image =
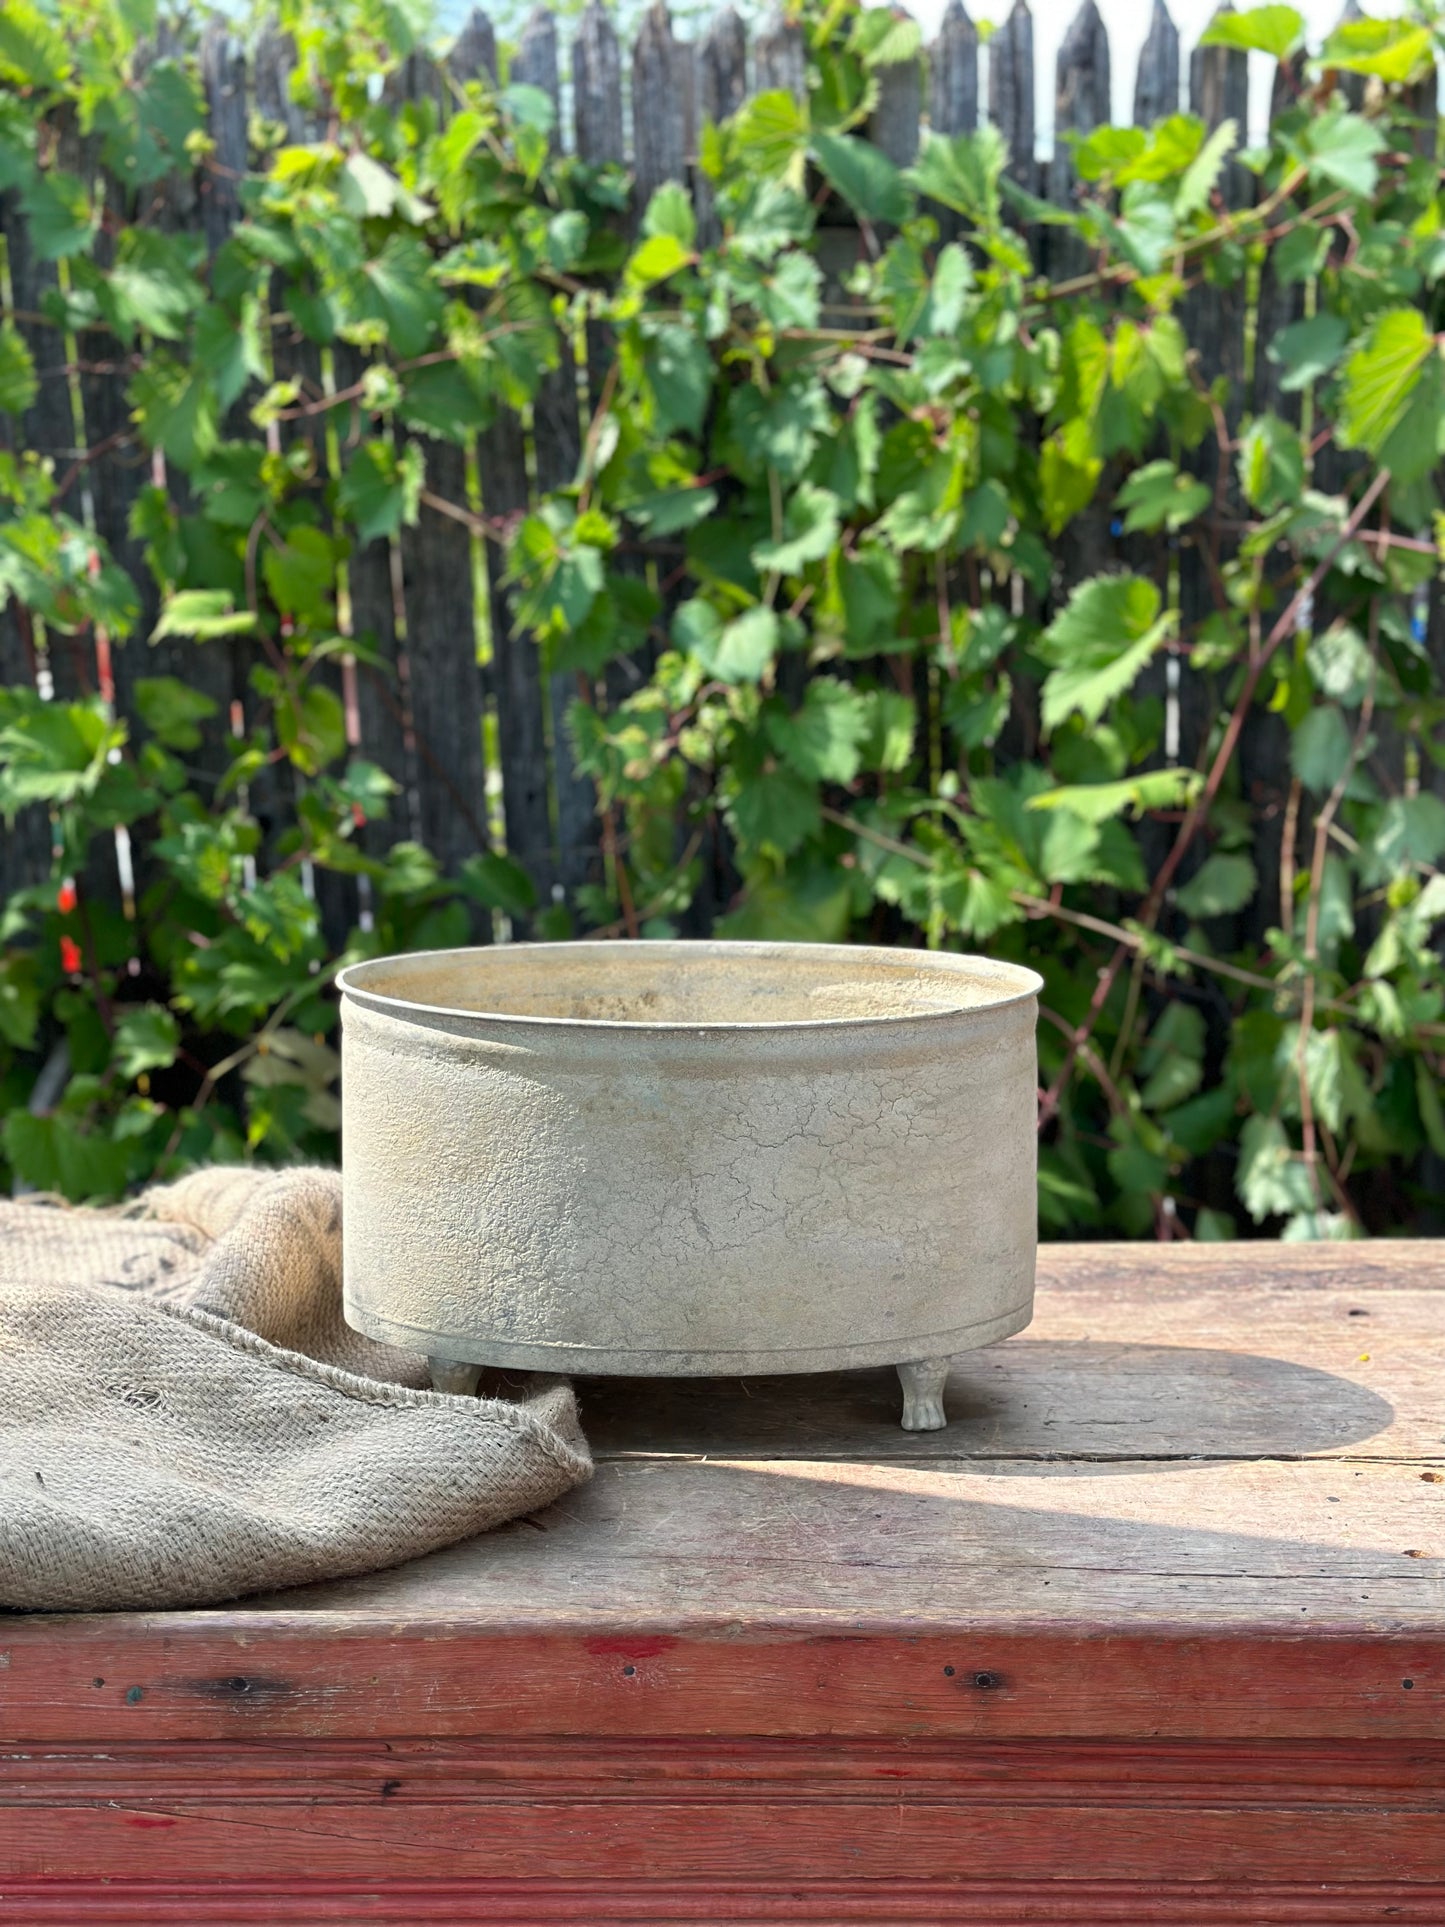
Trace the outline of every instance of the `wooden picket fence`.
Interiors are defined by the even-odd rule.
[[[602,874],[600,834],[589,786],[571,772],[562,722],[572,679],[548,681],[532,639],[512,631],[498,548],[489,542],[483,570],[469,526],[429,504],[395,542],[375,541],[350,557],[342,615],[352,635],[370,637],[393,674],[337,665],[352,744],[403,784],[389,821],[366,826],[367,847],[378,854],[396,838],[420,838],[448,871],[482,847],[503,847],[534,875],[544,905]],[[639,208],[664,180],[690,182],[705,229],[710,206],[695,158],[700,127],[732,113],[753,90],[803,89],[806,53],[801,31],[779,18],[750,38],[737,13],[723,11],[695,42],[677,38],[663,0],[644,17],[628,56],[604,7],[592,0],[565,47],[557,18],[540,6],[525,25],[508,76],[544,90],[557,103],[562,142],[589,160],[628,162]],[[101,362],[68,378],[63,338],[52,328],[23,323],[42,379],[21,436],[73,481],[96,527],[148,597],[137,637],[115,653],[59,637],[39,662],[18,612],[0,614],[0,680],[39,679],[58,694],[99,690],[127,714],[137,677],[174,673],[212,694],[234,735],[245,732],[249,644],[144,643],[157,614],[149,574],[127,524],[138,493],[158,472],[133,436],[121,380]],[[1110,44],[1094,0],[1084,1],[1057,54],[1054,155],[1036,159],[1033,19],[1021,0],[985,47],[959,0],[950,0],[935,41],[916,59],[884,70],[870,136],[899,164],[914,158],[924,123],[949,134],[971,131],[986,117],[1002,130],[1019,184],[1059,200],[1072,192],[1069,136],[1110,120]],[[215,249],[239,211],[234,182],[247,168],[250,113],[285,123],[293,140],[313,136],[287,95],[288,44],[273,31],[245,46],[226,23],[213,19],[199,49],[217,164],[167,188],[150,218],[171,228],[201,228]],[[486,516],[506,518],[575,474],[588,407],[605,371],[568,364],[552,377],[530,415],[505,418],[477,440],[476,471]],[[1185,323],[1207,379],[1227,375],[1233,407],[1276,405],[1276,372],[1257,346],[1295,317],[1294,296],[1265,271],[1256,294],[1203,288],[1191,294]],[[1134,87],[1134,120],[1143,126],[1179,108],[1249,126],[1249,62],[1238,50],[1196,49],[1186,71],[1165,0],[1156,0]],[[1268,715],[1253,719],[1240,753],[1259,824],[1258,868],[1266,878],[1277,858],[1287,757],[1282,724]],[[1078,519],[1059,545],[1059,596],[1096,569],[1142,559],[1102,506]],[[1159,666],[1171,758],[1192,758],[1209,724],[1204,693],[1178,665]],[[33,258],[12,197],[0,199],[12,307],[36,315],[55,269]],[[0,895],[46,870],[49,825],[37,812],[4,838]],[[485,15],[473,12],[447,58],[457,80],[498,71],[495,35]],[[434,441],[426,446],[429,498],[446,504],[469,499],[466,451]],[[353,878],[316,878],[328,934],[338,941],[366,907]],[[291,801],[286,772],[253,789],[249,802],[264,825],[285,825]],[[399,78],[398,94],[447,99],[440,68],[415,56]],[[1072,238],[1044,228],[1030,237],[1043,272],[1069,272]],[[1189,549],[1179,557],[1186,614],[1209,607],[1203,562]],[[224,728],[196,754],[206,776],[224,768],[230,747]],[[1234,164],[1223,185],[1237,205],[1253,193],[1253,177]],[[278,340],[278,374],[318,372]],[[1442,630],[1438,591],[1428,621],[1438,646]],[[1274,920],[1278,907],[1261,892],[1260,926]],[[715,889],[704,896],[702,919],[724,903]]]

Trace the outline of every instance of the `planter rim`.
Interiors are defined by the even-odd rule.
[[[622,939],[522,943],[413,952],[361,961],[340,972],[336,981],[344,997],[378,1013],[423,1025],[441,1018],[469,1025],[515,1027],[524,1034],[559,1029],[630,1034],[706,1035],[843,1032],[986,1018],[1037,996],[1044,979],[1025,966],[972,954],[887,946],[729,940],[671,940]],[[755,960],[816,958],[871,963],[943,977],[997,984],[998,994],[956,1007],[899,1010],[875,1014],[740,1021],[652,1020],[541,1015],[463,1007],[371,988],[367,979],[381,972],[446,959],[513,957],[557,958],[592,951],[647,953],[674,964],[691,955]]]

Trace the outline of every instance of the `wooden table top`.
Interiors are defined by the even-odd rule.
[[[892,1371],[739,1381],[591,1381],[580,1388],[597,1477],[547,1511],[393,1571],[192,1612],[12,1619],[4,1630],[0,1706],[10,1733],[207,1737],[232,1701],[255,1734],[418,1732],[418,1695],[437,1731],[467,1731],[504,1715],[514,1733],[852,1732],[1322,1737],[1445,1733],[1445,1242],[1044,1247],[1035,1319],[1025,1334],[956,1361],[943,1432],[904,1434]]]
[[[598,1462],[595,1480],[544,1513],[387,1574],[274,1595],[261,1610],[680,1628],[762,1620],[780,1626],[1086,1622],[1109,1627],[1291,1625],[1300,1617],[1341,1630],[1445,1623],[1445,1479],[1445,1337],[1445,1242],[1348,1245],[1043,1246],[1035,1320],[1020,1336],[955,1361],[942,1432],[902,1432],[896,1376],[889,1369],[795,1378],[582,1381],[581,1414]]]

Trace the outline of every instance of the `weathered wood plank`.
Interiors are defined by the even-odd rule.
[[[978,123],[978,32],[960,0],[950,0],[944,10],[930,54],[930,125],[935,132],[951,135],[972,134]]]
[[[1047,170],[1047,197],[1062,208],[1072,206],[1076,182],[1071,136],[1085,136],[1110,121],[1110,53],[1107,32],[1094,0],[1083,0],[1060,46],[1056,67],[1054,151]],[[1046,230],[1048,272],[1052,280],[1063,280],[1086,270],[1090,252],[1084,242],[1065,230]]]
[[[30,1922],[95,1927],[269,1927],[282,1916],[297,1927],[339,1922],[359,1927],[456,1927],[462,1921],[521,1927],[657,1923],[657,1927],[753,1922],[755,1927],[783,1927],[783,1923],[862,1927],[1018,1927],[1048,1919],[1091,1927],[1358,1927],[1436,1927],[1445,1913],[1445,1885],[1378,1878],[1285,1883],[1236,1878],[1219,1882],[1107,1882],[1078,1877],[1039,1880],[1018,1869],[1006,1880],[919,1881],[905,1876],[861,1885],[838,1879],[786,1883],[757,1875],[755,1862],[747,1876],[720,1881],[612,1877],[604,1881],[449,1879],[226,1881],[209,1887],[190,1881],[11,1882],[7,1888]],[[550,1835],[538,1830],[538,1860],[545,1865]]]
[[[1202,283],[1188,293],[1179,310],[1187,338],[1197,348],[1199,377],[1207,385],[1222,377],[1226,385],[1225,416],[1231,432],[1238,423],[1243,403],[1249,292],[1245,279],[1226,289]],[[1233,120],[1241,143],[1248,135],[1248,58],[1235,48],[1195,46],[1189,68],[1189,107],[1212,131]],[[1217,695],[1206,678],[1184,669],[1179,675],[1176,695],[1178,762],[1193,765],[1216,718]],[[1218,606],[1214,576],[1197,544],[1207,536],[1197,528],[1182,545],[1179,561],[1180,602],[1186,624],[1198,623]],[[1213,487],[1222,486],[1232,514],[1238,507],[1233,466],[1210,435],[1183,465]],[[1245,207],[1253,197],[1254,177],[1230,160],[1221,173],[1216,191],[1224,207]],[[1159,858],[1167,831],[1161,826],[1142,833],[1146,870]],[[1257,853],[1261,874],[1273,875],[1277,870],[1278,826],[1276,821],[1274,850]],[[1179,881],[1186,882],[1208,853],[1199,843],[1186,859]],[[1220,14],[1234,10],[1226,3]]]
[[[200,76],[208,107],[208,130],[214,145],[198,187],[208,245],[213,256],[224,243],[240,212],[240,184],[248,168],[248,94],[246,57],[243,43],[226,20],[217,15],[208,22],[202,34],[199,53]]]
[[[594,162],[625,160],[620,45],[609,15],[600,0],[590,0],[580,19],[573,51],[573,85],[577,153]]]
[[[1036,186],[1033,22],[1027,0],[1016,0],[1010,14],[989,42],[989,119],[1000,129],[1009,153],[1008,173],[1022,186],[1032,192]]]
[[[480,8],[474,7],[467,17],[453,45],[447,65],[458,79],[487,78],[495,83],[499,72],[495,33],[491,20]]]
[[[1163,0],[1153,0],[1149,28],[1139,58],[1133,104],[1133,123],[1147,129],[1156,121],[1178,111],[1180,88],[1180,43],[1178,31]]]
[[[910,166],[918,152],[923,78],[921,60],[916,56],[907,60],[890,63],[877,71],[878,99],[869,124],[869,138],[898,167]],[[901,8],[895,7],[895,18],[906,18]]]
[[[1197,45],[1190,59],[1190,110],[1204,120],[1211,132],[1228,119],[1236,124],[1240,145],[1248,138],[1248,55],[1236,48]],[[1227,166],[1220,187],[1227,204],[1234,207],[1246,206],[1252,197],[1252,177],[1233,160]],[[1213,17],[1232,14],[1236,9],[1226,0]]]
[[[230,703],[243,692],[251,645],[222,640],[199,645],[189,639],[148,640],[160,613],[160,595],[140,543],[129,532],[135,503],[148,486],[161,481],[180,514],[195,512],[185,477],[167,473],[165,459],[148,456],[132,423],[121,342],[113,339],[105,345],[112,365],[80,377],[85,442],[106,451],[89,466],[87,477],[96,531],[136,587],[141,611],[134,637],[111,654],[116,712],[136,722],[136,683],[162,675],[176,678],[215,703],[216,713],[200,725],[200,742],[184,761],[206,800],[234,754],[229,725]],[[240,210],[236,184],[225,171],[246,165],[246,66],[239,42],[212,26],[201,47],[201,75],[218,149],[203,179],[190,174],[172,176],[161,199],[146,201],[145,224],[167,234],[202,226],[214,252]],[[110,177],[102,177],[109,218],[118,223],[136,220],[142,213],[135,196]],[[142,883],[147,866],[137,850],[137,869]],[[103,239],[97,249],[103,261],[109,244]],[[170,51],[163,45],[150,58]]]
[[[595,796],[592,783],[576,774],[563,721],[575,693],[575,678],[561,674],[546,679],[544,725],[550,743],[554,849],[540,881],[545,895],[550,885],[569,892],[592,877],[596,856]],[[533,411],[535,484],[546,492],[568,485],[575,476],[581,449],[579,372],[571,338],[562,340],[560,366],[544,377]],[[541,5],[530,16],[511,70],[512,77],[545,91],[557,109],[560,130],[560,91],[556,21]]]
[[[1264,1749],[1165,1746],[1126,1782],[1117,1748],[978,1744],[863,1747],[824,1742],[654,1748],[601,1741],[595,1749],[450,1745],[308,1749],[307,1801],[296,1800],[295,1755],[262,1743],[239,1757],[204,1746],[190,1778],[162,1750],[122,1748],[98,1770],[84,1757],[49,1756],[36,1780],[16,1786],[17,1829],[3,1876],[81,1880],[103,1866],[115,1877],[178,1878],[199,1867],[223,1871],[238,1830],[265,1825],[270,1878],[428,1875],[443,1857],[452,1876],[534,1877],[539,1807],[554,1819],[545,1872],[553,1878],[608,1880],[638,1866],[639,1838],[652,1876],[725,1881],[767,1865],[780,1881],[827,1880],[845,1866],[854,1880],[892,1883],[902,1867],[913,1881],[1008,1881],[1025,1860],[1034,1879],[1069,1879],[1086,1859],[1097,1879],[1208,1880],[1230,1875],[1272,1880],[1349,1878],[1362,1865],[1393,1865],[1399,1880],[1428,1880],[1440,1866],[1429,1767],[1445,1764],[1434,1747],[1415,1760],[1397,1746],[1369,1772],[1304,1745]]]
[[[284,33],[273,15],[268,15],[261,22],[253,43],[251,69],[252,102],[256,111],[265,119],[282,127],[289,142],[303,142],[309,137],[309,123],[303,107],[291,98],[287,82],[295,63],[295,50],[289,35]]]
[[[755,44],[756,92],[782,91],[801,98],[806,90],[807,49],[802,28],[780,11],[770,15]]]
[[[583,1383],[583,1419],[604,1466],[594,1484],[541,1517],[545,1535],[523,1524],[393,1573],[277,1596],[275,1610],[365,1615],[526,1613],[562,1624],[582,1609],[637,1624],[847,1622],[1088,1624],[1285,1630],[1301,1623],[1363,1634],[1383,1624],[1445,1630],[1445,1483],[1421,1476],[1445,1466],[1437,1387],[1445,1375],[1445,1250],[1426,1243],[1346,1246],[1151,1246],[1043,1247],[1037,1320],[1027,1335],[956,1361],[946,1432],[910,1437],[896,1428],[896,1389],[877,1372],[782,1380]]]
[[[697,47],[697,95],[700,119],[717,124],[725,120],[741,107],[747,94],[746,62],[747,48],[746,27],[734,7],[725,6],[715,14]]]
[[[858,1741],[827,1736],[720,1743],[698,1736],[666,1749],[605,1736],[513,1742],[506,1738],[396,1738],[388,1744],[319,1739],[308,1747],[307,1796],[322,1808],[364,1798],[421,1800],[442,1794],[477,1803],[495,1795],[520,1800],[561,1793],[600,1798],[627,1778],[652,1791],[685,1786],[698,1802],[729,1798],[748,1780],[802,1801],[901,1787],[906,1797],[974,1796],[993,1791],[1087,1797],[1105,1808],[1127,1806],[1138,1798],[1224,1791],[1284,1807],[1327,1795],[1345,1809],[1382,1805],[1395,1812],[1430,1810],[1437,1804],[1445,1741],[1339,1749],[1322,1742],[1163,1741],[1144,1751],[1095,1740]],[[216,1740],[191,1742],[182,1753],[162,1742],[120,1739],[99,1752],[62,1744],[8,1762],[6,1794],[25,1801],[66,1791],[79,1798],[165,1800],[200,1810],[223,1793],[247,1788],[258,1798],[283,1796],[294,1781],[296,1750],[285,1742],[259,1738],[239,1747]],[[383,1785],[399,1774],[401,1783],[383,1794]]]
[[[723,123],[742,106],[747,94],[747,35],[741,16],[729,5],[714,15],[696,50],[696,95],[698,128]],[[694,197],[698,218],[699,238],[703,245],[713,245],[719,237],[712,182],[699,170],[695,172]]]
[[[805,1611],[762,1604],[777,1576],[756,1554],[730,1565],[724,1610],[708,1624],[696,1598],[696,1561],[653,1575],[650,1618],[609,1579],[601,1601],[592,1590],[599,1564],[577,1562],[559,1605],[521,1600],[499,1613],[497,1582],[484,1564],[463,1585],[460,1609],[436,1556],[403,1570],[428,1584],[408,1600],[359,1591],[317,1613],[241,1610],[162,1615],[20,1616],[7,1625],[3,1731],[29,1741],[416,1736],[537,1738],[574,1732],[653,1740],[697,1735],[849,1738],[1438,1741],[1445,1702],[1445,1634],[1417,1576],[1413,1601],[1355,1571],[1346,1583],[1371,1595],[1376,1627],[1362,1632],[1319,1623],[1320,1590],[1302,1570],[1287,1601],[1278,1573],[1257,1582],[1263,1611],[1279,1598],[1280,1618],[1273,1625],[1204,1626],[1184,1598],[1172,1614],[1162,1574],[1158,1629],[1138,1630],[1119,1617],[1072,1620],[1066,1594],[1042,1621],[1008,1604],[1027,1558],[984,1590],[995,1614],[979,1610],[979,1562],[936,1573],[935,1597],[947,1586],[944,1622],[920,1617],[911,1595],[930,1569],[922,1553],[906,1573],[885,1573],[900,1607],[891,1627],[860,1613],[852,1593],[879,1565],[881,1538],[871,1525],[895,1488],[832,1487],[826,1497],[850,1508],[856,1553],[850,1584],[831,1596],[796,1543],[818,1527],[820,1495],[797,1493],[754,1473],[747,1484],[752,1508],[728,1528],[790,1530],[794,1548],[782,1591],[821,1602]],[[639,1531],[620,1509],[658,1468],[611,1467],[594,1489],[611,1498],[611,1514],[592,1512],[603,1537]],[[901,1506],[927,1528],[979,1516],[943,1490],[925,1507],[906,1494]],[[708,1468],[668,1472],[678,1520],[704,1502]],[[1199,1558],[1244,1556],[1253,1535],[1200,1533]],[[570,1553],[564,1517],[544,1519],[551,1570]],[[716,1467],[712,1494],[743,1475]],[[635,1585],[635,1566],[600,1566]],[[1036,1531],[1051,1519],[1043,1506],[1030,1519]],[[1053,1543],[1068,1545],[1066,1518]]]
[[[1056,1460],[1062,1453],[1105,1464],[1115,1458],[1183,1461],[1347,1456],[1352,1460],[1445,1459],[1436,1385],[1442,1366],[1439,1293],[1395,1291],[1372,1302],[1346,1280],[1303,1303],[1295,1292],[1255,1289],[1250,1294],[1254,1348],[1242,1352],[1230,1341],[1232,1286],[1143,1305],[1128,1342],[1101,1342],[1093,1334],[1116,1323],[1119,1289],[1052,1291],[1045,1267],[1034,1324],[1014,1341],[955,1359],[947,1394],[948,1428],[934,1434],[904,1434],[897,1426],[897,1380],[886,1370],[781,1379],[586,1382],[582,1391],[588,1433],[598,1454],[696,1453],[735,1457],[855,1458],[862,1448],[877,1461]]]
[[[1083,0],[1059,47],[1056,64],[1054,150],[1047,174],[1049,197],[1063,207],[1070,203],[1076,178],[1071,137],[1081,137],[1110,122],[1110,52],[1107,32],[1095,0]]]
[[[1001,1927],[1030,1918],[1193,1927],[1362,1927],[1378,1919],[1431,1927],[1442,1915],[1437,1793],[1445,1760],[1445,1483],[1401,1434],[1391,1456],[1361,1457],[1371,1422],[1439,1421],[1445,1246],[1045,1247],[1036,1370],[956,1432],[953,1456],[884,1462],[878,1422],[854,1412],[840,1457],[819,1456],[799,1380],[775,1403],[694,1385],[699,1410],[665,1409],[662,1386],[633,1387],[613,1419],[647,1449],[603,1462],[594,1482],[541,1514],[397,1571],[199,1613],[11,1617],[1,1655],[0,1894],[26,1920],[141,1922],[379,1921],[796,1921]],[[236,1883],[237,1840],[266,1840],[266,1877]],[[1092,1350],[1096,1402],[1063,1389],[1082,1349]],[[1290,1372],[1319,1378],[1312,1399],[1288,1390]],[[1025,1354],[1018,1338],[971,1364]],[[1014,1454],[1029,1428],[1049,1449]]]
[[[55,266],[36,258],[14,191],[0,192],[0,236],[4,240],[13,304],[21,313],[15,324],[34,361],[38,380],[37,398],[20,419],[0,413],[0,443],[14,456],[27,449],[55,459],[58,476],[66,471],[65,452],[74,442],[63,339],[56,330],[24,318],[39,312],[46,293],[55,286]],[[18,812],[13,823],[0,824],[0,898],[42,880],[50,870],[52,833],[48,810],[39,805]],[[36,688],[41,643],[28,612],[12,600],[0,611],[0,676],[7,685]]]
[[[638,29],[632,53],[634,208],[640,216],[655,190],[666,182],[686,182],[693,107],[693,49],[676,40],[666,0],[653,0]]]
[[[551,99],[557,112],[553,133],[553,148],[561,146],[561,126],[558,36],[556,18],[544,4],[538,4],[528,16],[511,63],[510,77],[514,82],[536,87]]]
[[[416,527],[403,528],[400,538],[410,719],[416,747],[417,817],[421,838],[445,873],[453,873],[464,860],[489,844],[482,740],[483,690],[470,532],[464,522],[433,505],[438,501],[467,512],[467,451],[463,445],[439,438],[420,438],[426,464],[425,489],[434,502],[423,502]],[[486,35],[474,32],[466,46],[454,50],[449,69],[459,81],[485,75]],[[417,94],[444,102],[447,94],[440,77],[413,63],[406,82]]]
[[[382,856],[395,842],[419,838],[419,778],[415,744],[410,724],[410,667],[398,629],[400,558],[389,541],[378,540],[358,546],[347,563],[351,613],[351,635],[380,661],[357,665],[356,690],[361,756],[379,765],[399,786],[384,818],[369,820],[358,828],[358,842],[371,856]]]

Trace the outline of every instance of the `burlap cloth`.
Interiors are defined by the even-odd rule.
[[[428,1389],[424,1362],[355,1334],[342,1319],[340,1180],[330,1171],[214,1169],[152,1191],[121,1212],[78,1210],[36,1201],[0,1202],[0,1607],[81,1610],[183,1606],[388,1567],[546,1505],[592,1472],[569,1386],[541,1380],[521,1403],[441,1395]]]

